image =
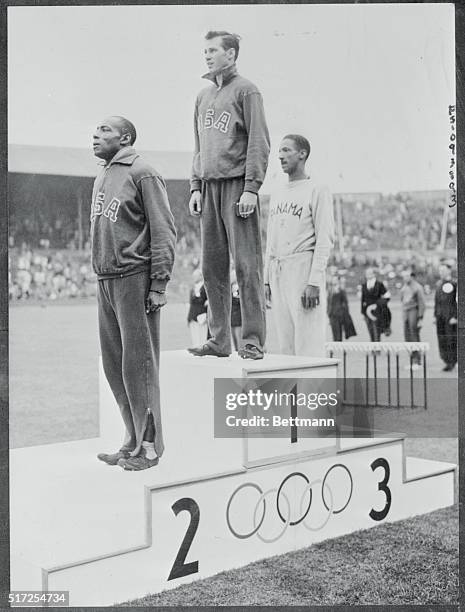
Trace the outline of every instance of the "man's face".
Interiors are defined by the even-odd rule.
[[[368,268],[365,273],[366,279],[369,280],[373,279],[375,276],[374,271],[372,268]]]
[[[220,71],[234,63],[235,53],[234,49],[225,50],[222,46],[222,41],[221,37],[216,37],[206,41],[204,53],[208,69],[210,73],[215,73]]]
[[[439,268],[440,279],[444,279],[448,278],[450,272],[448,267],[444,265],[440,265]]]
[[[121,134],[121,129],[118,120],[112,117],[109,117],[100,123],[97,127],[93,135],[93,147],[94,155],[107,161],[111,160],[120,149],[128,143],[128,134]]]
[[[402,277],[404,282],[407,283],[410,281],[411,277],[411,271],[409,270],[403,270],[402,273]]]
[[[280,161],[283,172],[287,174],[292,174],[302,162],[305,158],[305,151],[299,150],[295,142],[290,139],[284,139],[280,145],[278,157]]]

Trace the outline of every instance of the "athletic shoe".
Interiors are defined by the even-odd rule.
[[[263,351],[254,345],[250,344],[246,344],[243,348],[238,351],[239,356],[244,359],[249,359],[256,360],[263,359],[264,355]]]
[[[454,370],[455,364],[446,364],[446,366],[441,370],[446,372]]]
[[[126,459],[130,457],[130,452],[125,450],[119,450],[118,452],[111,454],[101,453],[97,455],[98,459],[108,464],[113,466],[118,464],[119,460]]]
[[[155,459],[148,459],[146,455],[146,450],[142,447],[140,452],[138,456],[132,457],[125,459],[120,459],[117,464],[125,470],[130,471],[138,471],[150,468],[155,466],[159,463],[159,458],[155,456]]]
[[[229,354],[223,353],[217,351],[207,343],[202,346],[190,348],[187,349],[190,354],[201,357],[204,356],[229,357]]]

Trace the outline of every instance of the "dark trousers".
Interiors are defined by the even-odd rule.
[[[379,326],[376,320],[373,320],[369,318],[369,317],[365,315],[364,317],[365,319],[370,338],[370,341],[375,342],[379,342],[380,340],[380,335],[381,337]]]
[[[412,308],[408,310],[403,312],[404,338],[406,342],[420,342],[420,336],[418,324],[418,312],[416,308]],[[420,353],[417,351],[412,351],[412,362],[420,364]]]
[[[202,247],[202,269],[208,301],[208,320],[211,337],[207,342],[219,352],[231,354],[231,323],[230,251],[234,262],[239,289],[242,319],[242,344],[252,344],[263,350],[266,330],[266,321],[263,278],[263,267],[258,204],[254,213],[247,218],[238,217],[236,204],[239,200],[244,188],[244,178],[204,181],[202,187],[202,212],[200,220]]]
[[[448,365],[455,366],[457,359],[457,326],[448,324],[448,318],[441,317],[437,317],[436,322],[439,350],[441,359]]]
[[[133,456],[138,455],[143,440],[153,441],[156,453],[160,457],[163,453],[164,448],[161,425],[159,379],[160,329],[160,311],[145,314],[145,303],[150,283],[149,273],[145,271],[130,276],[98,281],[98,307],[99,329],[103,366],[105,374],[120,410],[126,430],[126,435],[122,448],[129,450]]]
[[[338,342],[343,341],[343,318],[340,316],[330,316],[329,319],[333,337],[333,341]]]

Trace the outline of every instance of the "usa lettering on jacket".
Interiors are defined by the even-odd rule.
[[[108,218],[110,221],[115,222],[117,221],[118,212],[121,202],[117,197],[113,197],[106,207],[105,204],[105,192],[97,192],[91,207],[91,222],[98,216],[102,215]]]
[[[227,134],[230,123],[231,117],[231,113],[227,111],[222,111],[215,120],[215,109],[209,107],[205,112],[204,117],[200,112],[198,115],[198,127],[199,131],[213,128],[218,130]]]

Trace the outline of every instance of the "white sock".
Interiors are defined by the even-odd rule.
[[[150,460],[157,458],[157,455],[155,451],[153,442],[142,441],[142,447],[145,449],[146,453],[146,457]]]

